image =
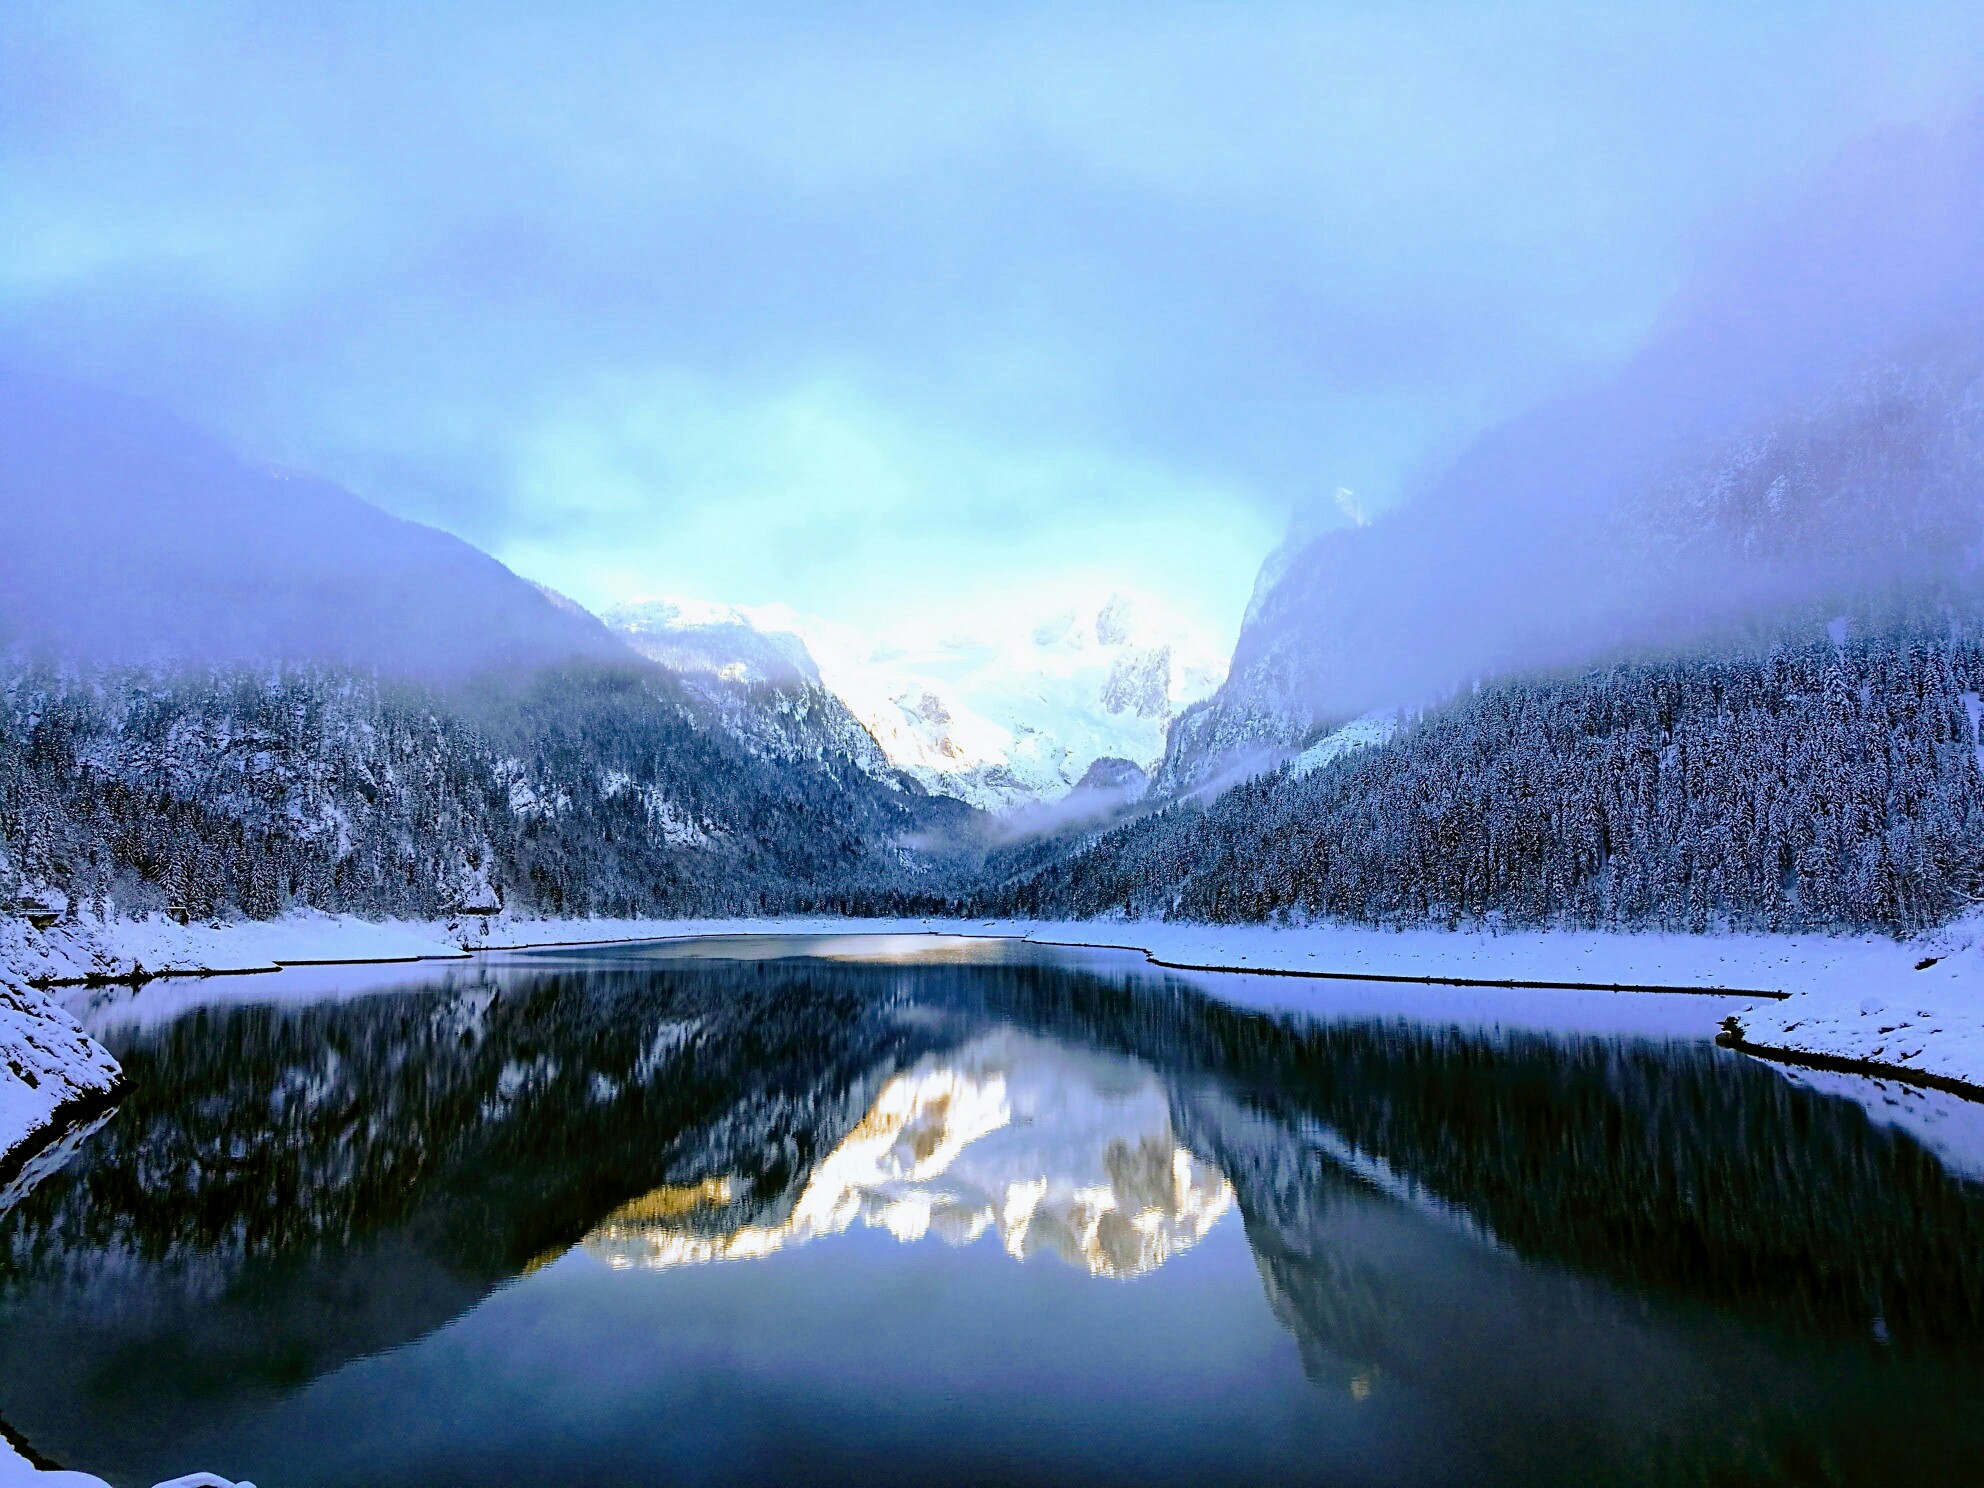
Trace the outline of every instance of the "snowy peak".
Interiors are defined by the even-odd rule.
[[[1066,796],[1098,758],[1122,759],[1146,771],[1162,757],[1166,731],[1178,711],[1214,690],[1224,673],[1219,655],[1206,640],[1154,602],[1117,593],[1038,616],[1007,617],[938,634],[870,639],[841,634],[809,637],[826,679],[871,729],[896,763],[931,788],[995,812]]]
[[[743,611],[727,606],[687,600],[646,599],[604,611],[602,619],[638,653],[679,673],[716,675],[726,680],[779,685],[821,685],[820,673],[802,639],[788,632],[759,629]]]
[[[1140,718],[1168,720],[1171,714],[1172,663],[1169,646],[1147,651],[1126,650],[1112,662],[1100,696],[1105,711],[1113,715],[1132,714]]]
[[[638,652],[677,670],[748,681],[809,680],[833,692],[876,740],[889,763],[931,790],[998,813],[1068,796],[1098,760],[1117,760],[1145,773],[1162,757],[1167,729],[1180,710],[1211,693],[1224,674],[1216,647],[1153,600],[1116,592],[1035,615],[945,618],[943,628],[876,634],[777,607],[744,608],[676,600],[651,600],[606,612],[607,624]]]

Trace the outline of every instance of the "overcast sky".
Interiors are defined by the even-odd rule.
[[[153,396],[252,454],[330,474],[389,509],[441,524],[594,606],[649,593],[779,603],[870,626],[936,607],[1051,606],[1056,589],[1123,584],[1164,595],[1229,642],[1257,567],[1294,506],[1347,487],[1378,508],[1483,426],[1622,359],[1652,331],[1694,257],[1737,222],[1802,188],[1858,135],[1950,119],[1984,79],[1984,6],[1968,3],[1167,5],[542,5],[86,4],[0,4],[0,355]]]

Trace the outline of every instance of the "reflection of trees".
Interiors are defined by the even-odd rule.
[[[1649,1331],[1612,1283],[1740,1310],[1783,1329],[1863,1344],[1877,1314],[1900,1348],[1973,1348],[1984,1333],[1984,1199],[1911,1141],[1766,1070],[1705,1047],[1480,1035],[1401,1024],[1319,1024],[1227,1007],[1175,981],[1062,967],[699,961],[601,970],[447,974],[433,991],[294,1007],[213,1006],[166,1025],[109,1036],[131,1084],[116,1120],[0,1224],[0,1381],[10,1421],[54,1456],[107,1431],[141,1444],[435,1327],[535,1261],[575,1243],[612,1213],[686,1194],[668,1223],[710,1237],[785,1222],[808,1180],[898,1072],[1000,1025],[1148,1065],[1168,1089],[1177,1138],[1232,1181],[1269,1297],[1318,1380],[1360,1380],[1371,1365],[1536,1423],[1516,1402],[1582,1400],[1595,1421],[1632,1417],[1640,1377],[1690,1375],[1692,1335]],[[1609,1330],[1614,1355],[1575,1391],[1562,1385],[1591,1330]],[[1124,1149],[1122,1184],[1159,1183],[1154,1158]],[[1530,1341],[1488,1389],[1481,1368],[1514,1338]],[[1798,1382],[1752,1359],[1786,1393]]]
[[[1269,1122],[1291,1130],[1313,1121],[1466,1215],[1518,1253],[1686,1297],[1743,1306],[1798,1325],[1864,1336],[1877,1316],[1894,1342],[1975,1346],[1984,1335],[1984,1189],[1954,1177],[1911,1137],[1872,1123],[1864,1112],[1705,1045],[1461,1032],[1399,1022],[1323,1023],[1238,1009],[1177,985],[1154,992],[1131,980],[1071,979],[1026,971],[1005,984],[1012,1015],[1041,1028],[1143,1058],[1181,1082],[1210,1080]]]
[[[288,1007],[207,1007],[159,1028],[106,1036],[128,1073],[129,1097],[71,1167],[47,1180],[0,1224],[0,1377],[10,1421],[51,1454],[116,1433],[136,1450],[229,1402],[304,1382],[357,1355],[402,1343],[454,1317],[538,1258],[575,1244],[607,1211],[663,1184],[713,1171],[747,1175],[707,1217],[716,1225],[776,1214],[861,1110],[871,1070],[927,1048],[929,1036],[892,1017],[886,983],[844,972],[807,981],[745,965],[714,975],[609,971],[488,978],[449,976],[443,991]],[[118,1408],[74,1419],[106,1399]]]

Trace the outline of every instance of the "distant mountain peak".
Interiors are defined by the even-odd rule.
[[[803,640],[790,632],[759,628],[742,609],[698,600],[650,598],[611,608],[601,616],[609,627],[639,653],[679,673],[714,675],[730,681],[779,685],[821,686],[820,672]]]
[[[1146,771],[1162,756],[1167,727],[1180,709],[1210,693],[1223,675],[1223,662],[1211,644],[1153,600],[1119,591],[989,623],[945,614],[924,634],[876,634],[774,607],[756,608],[675,600],[651,600],[607,611],[606,620],[636,651],[677,669],[764,680],[786,665],[832,691],[874,736],[891,763],[931,790],[995,812],[1059,798],[1074,790],[1096,759],[1122,759]]]

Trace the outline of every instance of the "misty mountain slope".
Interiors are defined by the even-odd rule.
[[[1753,627],[1816,608],[1834,612],[1909,595],[1941,595],[1969,605],[1984,575],[1984,351],[1935,349],[1916,362],[1884,354],[1784,408],[1649,458],[1644,472],[1608,474],[1588,504],[1564,511],[1529,508],[1532,486],[1489,476],[1497,451],[1466,462],[1423,501],[1374,523],[1324,534],[1259,598],[1239,641],[1227,686],[1175,726],[1158,783],[1165,793],[1186,791],[1252,760],[1270,764],[1323,730],[1374,708],[1429,705],[1475,679],[1599,659],[1626,649],[1658,654],[1714,648]],[[1539,435],[1533,422],[1519,432],[1523,443]],[[1559,410],[1566,427],[1579,413]]]
[[[1322,536],[1258,599],[1222,693],[1175,725],[1153,804],[1184,804],[1043,864],[1040,853],[1007,855],[1004,909],[1019,914],[1165,914],[1221,920],[1317,915],[1386,922],[1480,918],[1620,926],[1915,929],[1949,917],[1984,890],[1977,724],[1984,608],[1984,356],[1942,338],[1865,360],[1790,404],[1673,449],[1665,430],[1632,446],[1633,460],[1664,451],[1616,500],[1520,519],[1521,483],[1493,485],[1485,471],[1559,427],[1560,410],[1528,422],[1459,467],[1483,482],[1477,507],[1455,483],[1391,519]],[[1363,709],[1400,709],[1419,719],[1393,738],[1380,726],[1355,754],[1300,749]],[[1218,792],[1293,755],[1291,769]],[[1588,470],[1618,453],[1573,449]],[[1464,559],[1514,551],[1509,568]]]
[[[1273,557],[1246,620],[1226,685],[1174,725],[1151,801],[1171,807],[1075,849],[1060,863],[1020,862],[997,903],[1017,913],[1132,913],[1231,919],[1323,915],[1382,922],[1480,919],[1625,926],[1915,929],[1950,916],[1984,892],[1984,768],[1978,733],[1984,578],[1984,115],[1944,139],[1889,142],[1842,166],[1803,204],[1705,270],[1670,330],[1612,378],[1494,430],[1409,503]],[[1357,718],[1411,720],[1347,753],[1299,752]]]
[[[437,676],[571,659],[627,659],[628,653],[590,615],[558,605],[493,559],[447,533],[395,518],[325,481],[256,468],[189,428],[133,399],[0,367],[0,528],[0,637],[83,659],[120,662],[310,660]]]
[[[1610,378],[1495,429],[1408,500],[1364,524],[1339,527],[1272,561],[1238,640],[1227,684],[1173,728],[1157,790],[1173,796],[1250,764],[1269,763],[1324,729],[1376,708],[1427,706],[1487,676],[1600,661],[1630,647],[1663,653],[1716,643],[1733,631],[1820,603],[1842,610],[1861,598],[1974,585],[1984,548],[1984,114],[1973,115],[1948,136],[1879,141],[1841,164],[1800,202],[1704,264],[1664,334]]]
[[[0,387],[10,458],[0,468],[0,499],[11,541],[0,552],[0,618],[13,642],[0,672],[0,852],[11,847],[14,880],[59,891],[76,905],[266,916],[302,906],[383,914],[445,914],[486,898],[547,912],[641,914],[812,904],[841,891],[919,881],[935,860],[904,845],[956,836],[970,810],[932,799],[888,769],[873,739],[820,688],[677,674],[624,647],[600,622],[448,535],[394,519],[330,485],[257,472],[187,429],[120,398],[10,373]]]
[[[1048,917],[1118,914],[1230,921],[1322,917],[1381,923],[1483,921],[1685,929],[1915,929],[1944,920],[1984,895],[1984,756],[1977,731],[1984,677],[1984,623],[1929,612],[1856,629],[1818,624],[1751,647],[1496,682],[1423,716],[1391,737],[1302,774],[1285,768],[1236,785],[1207,805],[1180,804],[1110,833],[986,896],[989,910]]]

